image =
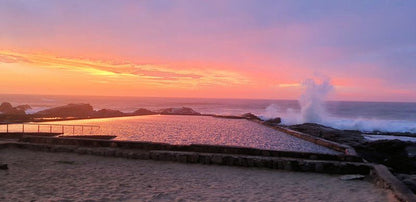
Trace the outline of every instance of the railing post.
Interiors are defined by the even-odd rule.
[[[22,126],[22,133],[26,132],[24,130],[25,128],[23,123]]]
[[[82,136],[84,134],[83,130],[84,132],[84,126],[81,126],[81,132]]]
[[[64,125],[62,125],[62,134],[64,134]]]
[[[6,124],[6,132],[9,133],[9,124]]]
[[[40,133],[40,125],[38,125],[38,133]]]

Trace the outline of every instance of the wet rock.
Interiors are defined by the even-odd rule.
[[[201,115],[200,113],[195,111],[191,108],[183,107],[179,108],[169,108],[161,110],[160,114],[167,115]]]
[[[141,108],[137,110],[132,113],[134,115],[152,115],[157,113],[152,111],[151,111],[147,109]]]
[[[53,108],[44,110],[36,113],[35,115],[39,116],[56,117],[88,117],[92,116],[94,112],[93,107],[89,104],[69,104],[67,105]]]

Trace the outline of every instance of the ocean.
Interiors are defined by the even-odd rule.
[[[297,100],[277,100],[255,99],[225,99],[191,98],[125,97],[87,96],[38,95],[3,95],[0,95],[0,102],[9,102],[14,105],[29,104],[32,108],[28,113],[33,113],[47,108],[59,106],[71,103],[90,103],[96,110],[103,109],[114,109],[126,112],[131,112],[139,108],[146,108],[152,110],[171,107],[189,107],[201,113],[211,114],[234,115],[239,115],[250,112],[265,119],[276,117],[281,117],[283,124],[296,124],[305,122],[305,117],[313,115],[314,119],[306,122],[314,122],[340,129],[345,129],[367,131],[398,132],[407,132],[416,133],[416,103],[388,102],[364,102],[330,101],[318,104],[323,106],[323,110],[315,111],[311,112],[304,110]]]

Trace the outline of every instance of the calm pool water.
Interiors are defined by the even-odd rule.
[[[334,154],[338,152],[297,138],[250,121],[245,120],[227,119],[217,118],[205,116],[184,116],[162,115],[151,115],[149,116],[140,116],[116,118],[109,118],[52,122],[46,122],[55,124],[96,125],[100,126],[100,129],[94,129],[84,128],[84,134],[115,135],[117,136],[116,140],[148,141],[175,144],[200,144],[223,145],[250,147],[264,149],[293,151],[330,153]],[[73,134],[72,128],[65,128],[65,134],[69,135]],[[77,128],[75,134],[81,134],[81,129]],[[61,131],[60,127],[52,129],[57,132]],[[31,130],[27,127],[26,130]],[[49,130],[47,128],[42,130]]]

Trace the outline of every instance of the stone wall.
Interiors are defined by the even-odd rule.
[[[316,160],[350,161],[351,162],[362,162],[361,158],[357,156],[341,154],[342,155],[337,155],[313,153],[301,152],[268,150],[252,148],[229,146],[205,145],[194,144],[190,145],[174,145],[163,143],[128,141],[101,140],[95,139],[62,138],[30,136],[26,136],[20,139],[21,142],[39,143],[43,144],[66,145],[71,145],[87,147],[107,147],[127,149],[150,150],[186,151],[187,152],[213,153],[230,154],[250,155],[270,157],[277,157],[298,158]]]

